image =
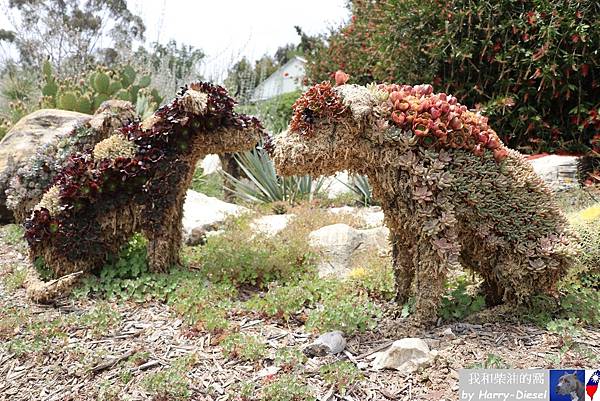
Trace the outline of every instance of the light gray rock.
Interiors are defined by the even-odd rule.
[[[203,232],[207,233],[218,229],[221,224],[230,216],[237,216],[250,210],[240,205],[228,203],[192,190],[188,190],[184,204],[183,211],[183,230],[185,242],[193,241],[193,234]]]
[[[577,174],[577,169],[578,157],[574,156],[548,155],[530,160],[529,161],[535,172],[554,190],[564,189],[577,186],[579,185]]]
[[[384,222],[384,214],[380,206],[362,207],[343,206],[328,209],[329,212],[335,214],[348,214],[357,217],[363,221],[365,225],[370,228],[383,226]]]
[[[340,331],[331,331],[333,332],[328,332],[321,335],[312,343],[307,346],[303,349],[304,354],[310,357],[321,356],[325,356],[331,354],[337,354],[341,352],[345,349],[347,343],[342,332]]]
[[[202,159],[201,164],[202,169],[204,175],[208,175],[214,173],[216,173],[222,170],[221,162],[219,156],[215,154],[209,154]]]
[[[309,234],[309,241],[310,245],[318,249],[322,256],[322,260],[318,267],[320,277],[333,274],[342,277],[348,274],[351,268],[351,262],[353,254],[366,249],[373,248],[379,251],[387,250],[389,247],[388,239],[389,231],[386,227],[380,227],[368,229],[356,229],[345,224],[336,224],[327,226],[314,231]]]
[[[374,360],[372,366],[374,370],[389,369],[395,369],[406,373],[410,373],[415,371],[422,367],[429,365],[437,355],[437,351],[431,351],[426,342],[418,338],[404,338],[394,342],[389,348],[384,351],[374,354]]]
[[[274,236],[287,227],[288,223],[296,216],[293,214],[281,214],[279,215],[268,215],[262,216],[253,220],[251,227],[255,232],[263,234],[269,236]]]

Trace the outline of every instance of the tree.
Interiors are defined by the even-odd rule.
[[[189,82],[203,79],[200,70],[201,65],[205,57],[204,53],[201,49],[197,49],[190,45],[178,44],[174,39],[165,44],[161,44],[156,42],[152,43],[149,50],[143,47],[139,47],[131,57],[131,62],[142,66],[151,73],[153,86],[157,88],[163,98],[168,98],[174,97],[179,87]]]
[[[13,25],[12,31],[2,30],[0,34],[0,41],[11,41],[18,52],[21,64],[25,67],[39,68],[44,60],[49,59],[58,74],[65,75],[84,71],[87,65],[96,61],[97,57],[103,54],[124,54],[130,51],[135,40],[143,40],[145,28],[141,18],[130,11],[125,0],[87,0],[83,2],[78,0],[9,0],[9,9],[13,12],[8,16]],[[109,44],[101,48],[101,43],[109,38]]]

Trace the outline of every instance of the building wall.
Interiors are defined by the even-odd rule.
[[[257,101],[264,100],[297,90],[302,88],[302,81],[305,75],[304,60],[297,57],[288,62],[255,88],[251,101]]]

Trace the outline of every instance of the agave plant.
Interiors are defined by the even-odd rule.
[[[279,202],[283,201],[291,203],[301,200],[311,200],[321,190],[324,181],[322,177],[315,180],[310,176],[299,176],[281,177],[276,174],[274,165],[267,153],[261,146],[252,151],[236,154],[235,159],[247,179],[239,179],[224,172],[226,183],[225,189],[233,193],[240,198],[247,201],[261,203]]]
[[[371,188],[367,177],[363,175],[353,175],[349,183],[335,178],[348,188],[355,196],[357,200],[361,204],[366,207],[373,205],[374,201],[372,195]]]

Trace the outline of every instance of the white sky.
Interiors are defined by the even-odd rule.
[[[293,26],[298,25],[308,34],[326,33],[329,27],[337,26],[349,17],[349,13],[345,6],[347,0],[150,0],[128,0],[129,8],[142,17],[147,27],[146,37],[147,43],[159,40],[162,44],[173,38],[180,43],[186,43],[203,50],[207,54],[206,77],[218,78],[215,72],[224,70],[243,55],[254,61],[265,53],[273,54],[280,45],[300,42]]]
[[[163,44],[174,38],[178,43],[185,43],[201,49],[207,54],[203,75],[208,78],[221,80],[225,70],[244,55],[253,61],[266,53],[273,54],[280,45],[300,42],[293,26],[298,25],[309,34],[326,33],[329,27],[337,26],[349,18],[349,13],[345,6],[347,0],[156,0],[127,0],[131,10],[142,17],[146,26],[146,44],[158,40]],[[5,16],[0,13],[0,28],[11,28]],[[9,0],[0,0],[1,8],[5,8]]]

